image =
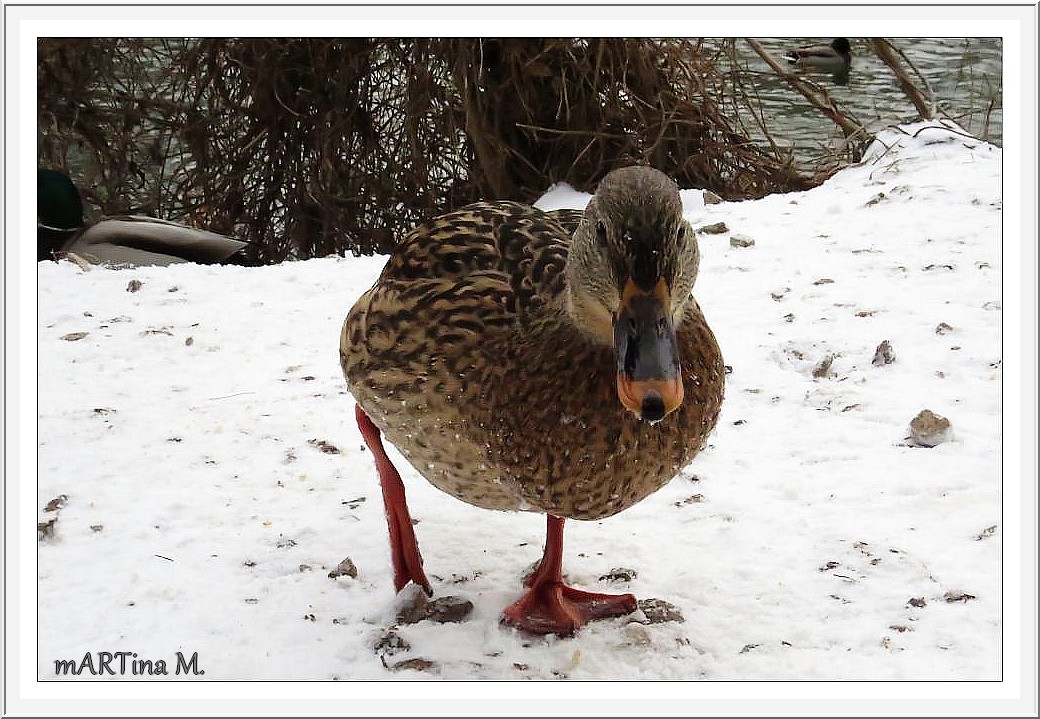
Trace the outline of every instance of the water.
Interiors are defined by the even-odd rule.
[[[1002,38],[890,38],[927,81],[937,101],[938,117],[949,117],[970,133],[998,145],[1002,142]],[[811,105],[782,79],[742,40],[737,39],[733,46],[739,66],[746,66],[762,104],[765,122],[778,145],[791,148],[797,160],[811,162],[840,143],[843,135],[834,123]],[[823,73],[802,73],[819,84],[868,131],[873,133],[891,124],[917,119],[917,111],[900,87],[892,71],[875,55],[868,39],[850,38],[852,62],[847,84],[837,84],[830,75]],[[779,59],[784,50],[808,44],[827,44],[832,38],[760,38],[760,42],[769,53]],[[917,86],[922,87],[916,75],[904,62],[904,67]]]

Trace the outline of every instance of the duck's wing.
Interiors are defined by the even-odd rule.
[[[823,57],[824,50],[831,50],[825,46],[804,46],[785,51],[783,58],[789,63],[794,64],[812,57]]]
[[[571,237],[581,217],[581,212],[570,210],[546,212],[519,203],[503,201],[477,203],[423,223],[407,235],[395,250],[376,285],[393,286],[404,292],[412,291],[411,284],[428,283],[458,285],[460,291],[502,283],[506,310],[514,314],[532,310],[559,295],[565,287],[564,269]]]
[[[82,256],[93,258],[105,264],[165,265],[183,262],[209,264],[223,262],[247,246],[246,242],[208,231],[172,222],[144,216],[121,216],[107,218],[90,227],[62,249]]]
[[[353,392],[365,394],[368,384],[374,396],[388,391],[387,386],[403,392],[418,377],[433,377],[450,365],[444,376],[465,374],[464,364],[475,361],[477,353],[495,338],[513,336],[545,314],[546,306],[557,303],[565,288],[565,265],[574,217],[546,212],[513,202],[476,203],[423,223],[403,238],[372,288],[356,302],[343,325],[340,348],[341,362]]]

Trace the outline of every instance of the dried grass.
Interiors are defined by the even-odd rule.
[[[233,39],[169,40],[121,39],[43,39],[39,41],[39,164],[68,169],[83,190],[85,202],[99,213],[144,212],[249,240],[264,263],[349,252],[387,251],[419,220],[479,199],[533,200],[555,181],[589,191],[610,169],[631,163],[653,164],[685,186],[706,188],[730,200],[808,188],[816,181],[775,145],[753,143],[734,118],[733,102],[755,104],[696,40],[608,39]]]

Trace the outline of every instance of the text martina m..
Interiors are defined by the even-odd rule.
[[[206,672],[198,666],[198,652],[194,652],[188,660],[181,651],[176,652],[175,658],[169,662],[162,659],[141,659],[136,652],[122,651],[110,652],[86,652],[81,659],[54,659],[55,675],[61,676],[89,674],[95,676],[105,675],[116,676],[166,676],[171,674],[171,664],[173,675],[188,675],[201,676]]]

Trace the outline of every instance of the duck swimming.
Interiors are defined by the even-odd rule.
[[[828,44],[820,44],[804,46],[787,51],[783,55],[784,59],[791,65],[832,73],[847,73],[851,63],[851,46],[848,38],[836,38]]]
[[[564,520],[597,520],[619,513],[662,487],[698,454],[716,423],[723,397],[724,365],[715,337],[691,292],[698,274],[699,250],[694,231],[684,218],[677,186],[665,174],[648,167],[625,167],[605,175],[585,210],[544,211],[509,201],[477,203],[423,223],[403,238],[375,283],[352,307],[342,327],[339,360],[356,405],[356,419],[378,469],[389,529],[395,588],[399,591],[411,580],[430,595],[400,476],[383,449],[381,434],[394,444],[422,476],[443,491],[473,505],[490,509],[547,514],[547,537],[540,565],[525,581],[526,593],[503,611],[502,622],[532,633],[570,635],[590,620],[627,614],[636,608],[635,596],[591,593],[564,585],[561,575]]]
[[[73,253],[91,263],[119,266],[164,265],[185,262],[204,264],[254,264],[243,253],[248,243],[205,230],[155,218],[137,215],[108,217],[89,227],[85,225],[82,199],[70,177],[62,171],[40,168],[38,172],[38,262]]]

